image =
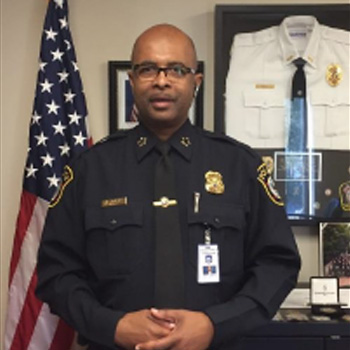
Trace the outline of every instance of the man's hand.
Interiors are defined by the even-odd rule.
[[[214,328],[212,323],[208,317],[203,313],[184,310],[160,310],[152,309],[151,312],[152,316],[158,321],[163,322],[173,323],[176,325],[173,329],[167,336],[145,342],[141,342],[136,345],[136,350],[204,350],[208,348],[212,340],[214,333]]]
[[[115,343],[126,349],[135,349],[136,344],[159,339],[168,336],[174,327],[172,322],[158,318],[153,317],[150,310],[142,310],[136,312],[128,313],[122,318],[119,321],[116,328],[115,337]]]

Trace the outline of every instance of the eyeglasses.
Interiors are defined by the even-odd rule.
[[[135,64],[132,68],[133,71],[138,78],[142,80],[152,80],[156,78],[160,73],[160,72],[164,72],[165,76],[169,79],[175,80],[179,80],[183,78],[190,73],[195,74],[196,70],[192,68],[187,67],[181,64],[177,64],[167,67],[159,67],[153,64]]]

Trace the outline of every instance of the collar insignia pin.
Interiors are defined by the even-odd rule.
[[[189,147],[191,144],[190,138],[188,137],[182,137],[180,143],[185,147]]]
[[[137,140],[137,144],[140,148],[145,146],[147,143],[147,137],[141,137]]]

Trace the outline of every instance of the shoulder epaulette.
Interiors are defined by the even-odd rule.
[[[341,43],[346,45],[350,45],[350,31],[347,31],[342,29],[329,27],[324,25],[321,25],[322,29],[322,37],[326,39]]]
[[[106,136],[101,139],[94,144],[94,146],[102,144],[107,142],[113,140],[121,138],[126,137],[127,133],[127,130],[119,130],[111,134]]]
[[[257,154],[250,146],[235,139],[223,133],[213,132],[205,130],[202,130],[203,135],[209,138],[224,142],[229,143],[243,150],[244,150],[256,158]]]
[[[275,40],[277,37],[278,30],[278,26],[273,26],[259,31],[248,33],[242,33],[236,34],[234,38],[234,42],[233,46],[239,46],[237,47],[246,46],[252,46],[264,44],[271,41]]]
[[[104,137],[98,141],[94,143],[91,147],[87,148],[82,151],[71,160],[71,164],[73,164],[78,160],[84,157],[86,153],[89,153],[101,145],[105,144],[107,142],[125,137],[126,137],[127,133],[127,130],[118,130],[118,131],[110,135],[108,135]]]

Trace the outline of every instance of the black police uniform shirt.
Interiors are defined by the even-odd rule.
[[[271,184],[266,167],[250,148],[227,137],[193,127],[188,120],[170,139],[172,150],[169,155],[175,167],[185,272],[185,309],[203,311],[214,324],[215,333],[211,348],[234,340],[273,317],[280,304],[295,285],[300,265],[299,257],[293,235],[286,220],[283,204]],[[52,311],[60,316],[92,344],[100,344],[95,349],[115,348],[114,339],[117,322],[128,312],[154,307],[154,243],[154,167],[159,155],[154,148],[157,140],[144,126],[139,125],[135,129],[119,132],[81,154],[65,171],[60,191],[52,202],[47,218],[38,257],[38,297],[48,303]],[[204,243],[204,231],[208,224],[211,228],[211,241],[219,246],[220,268],[220,283],[202,284],[197,282],[197,246]],[[205,175],[209,170],[222,175],[222,190],[214,194],[206,185]],[[194,207],[194,192],[200,193],[199,208]]]

